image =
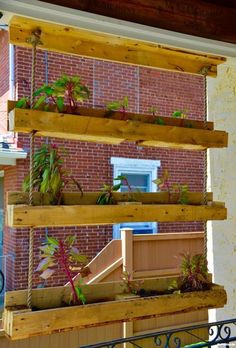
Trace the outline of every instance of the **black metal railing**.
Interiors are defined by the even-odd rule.
[[[231,319],[227,320],[210,323],[195,325],[191,326],[187,326],[183,328],[167,330],[124,338],[114,340],[90,345],[82,346],[79,348],[118,348],[121,344],[125,343],[129,343],[129,345],[138,348],[145,348],[145,340],[149,340],[148,346],[152,340],[153,347],[174,348],[189,347],[193,348],[197,348],[217,346],[223,348],[236,347],[236,319]],[[186,342],[188,335],[190,339],[194,339],[196,343],[191,344],[187,345],[182,343],[181,334],[185,334],[185,340]],[[206,333],[207,339],[200,336],[199,329],[203,329],[206,328]],[[143,341],[140,343],[141,339]]]

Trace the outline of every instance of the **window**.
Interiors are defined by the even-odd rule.
[[[134,190],[137,189],[143,192],[152,192],[157,191],[157,186],[151,181],[157,179],[157,171],[160,166],[160,161],[156,160],[148,160],[127,158],[117,157],[111,157],[111,163],[113,166],[113,176],[114,178],[120,175],[125,175],[127,178],[130,185]],[[113,226],[113,239],[120,239],[120,228],[128,227],[133,229],[135,234],[148,234],[157,233],[157,223],[153,222],[140,222],[136,223],[126,223],[118,224]],[[124,185],[120,188],[122,192],[128,191],[128,187]]]

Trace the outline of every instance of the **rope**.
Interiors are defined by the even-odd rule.
[[[203,188],[203,204],[206,205],[207,205],[207,148],[203,153],[204,159],[203,157],[204,164]],[[207,129],[207,79],[206,75],[208,74],[205,74],[204,77],[204,94],[205,92],[204,99],[204,129]],[[204,256],[207,261],[207,223],[208,222],[204,221]]]
[[[33,49],[32,50],[32,57],[31,80],[30,104],[31,108],[33,108],[34,102],[35,80],[36,56],[37,49],[37,45],[40,44],[40,37],[41,31],[37,29],[27,41],[32,44]],[[28,271],[28,284],[27,303],[27,307],[30,308],[32,307],[32,298],[33,276],[33,258],[34,236],[34,228],[30,226],[29,237],[29,258],[28,262],[29,266]],[[33,205],[33,184],[34,162],[34,137],[35,131],[30,132],[30,167],[29,190],[29,205]]]

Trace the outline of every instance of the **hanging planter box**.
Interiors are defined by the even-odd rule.
[[[124,141],[136,142],[139,146],[147,146],[166,147],[193,150],[199,150],[207,148],[219,148],[227,146],[228,136],[226,132],[213,130],[213,123],[204,124],[204,122],[184,119],[180,119],[164,117],[158,117],[164,124],[149,123],[152,116],[126,113],[127,120],[121,120],[121,113],[117,112],[109,113],[103,110],[95,109],[81,108],[81,115],[75,115],[24,109],[12,109],[12,102],[9,102],[9,131],[28,133],[34,130],[37,136],[45,136],[72,139],[76,140],[98,142],[112,144],[119,144]]]
[[[115,224],[125,222],[137,222],[154,221],[158,222],[177,221],[196,221],[219,220],[227,219],[227,210],[224,206],[224,203],[209,202],[210,205],[200,205],[203,200],[203,193],[189,193],[189,205],[177,204],[168,204],[168,195],[166,192],[158,193],[145,194],[136,193],[135,197],[139,197],[139,201],[145,204],[119,205],[96,205],[95,202],[100,193],[85,193],[83,197],[77,193],[70,193],[64,194],[62,201],[63,205],[38,205],[30,206],[25,204],[28,200],[28,194],[22,193],[9,193],[8,197],[7,218],[7,225],[10,227],[23,227],[36,226],[40,227],[55,226],[74,226]],[[127,199],[128,194],[116,193],[113,197],[121,201]],[[34,203],[40,204],[39,202],[40,196],[36,194],[34,196]]]
[[[107,283],[84,285],[83,290],[86,296],[88,304],[84,305],[62,307],[63,301],[67,301],[70,295],[70,288],[66,287],[62,287],[39,289],[34,289],[32,295],[32,306],[35,310],[30,310],[26,309],[27,290],[23,290],[7,292],[5,296],[5,308],[3,318],[4,330],[9,337],[14,340],[32,337],[38,335],[50,334],[54,332],[100,325],[108,323],[147,318],[150,317],[196,310],[206,308],[216,308],[223,307],[226,303],[226,293],[223,287],[214,284],[210,290],[177,294],[161,295],[143,298],[141,297],[131,299],[115,300],[117,294],[122,293],[122,282],[113,282]],[[152,289],[161,292],[166,291],[170,283],[176,278],[171,277],[169,278],[149,279],[144,281],[142,288],[146,290]]]

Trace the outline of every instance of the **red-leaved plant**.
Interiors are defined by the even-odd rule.
[[[40,276],[44,279],[47,279],[53,275],[58,268],[65,274],[71,287],[72,294],[70,304],[77,304],[86,303],[86,299],[81,287],[80,283],[75,284],[73,280],[73,274],[75,271],[80,273],[81,277],[82,278],[86,277],[90,272],[88,265],[87,267],[88,261],[85,255],[80,254],[79,250],[74,245],[76,237],[74,236],[69,236],[64,240],[51,237],[47,236],[46,241],[40,248],[41,252],[41,260],[36,270],[37,272],[42,272]]]
[[[153,180],[153,181],[158,187],[161,191],[165,191],[168,192],[168,200],[170,203],[171,199],[171,195],[173,194],[177,194],[177,202],[181,204],[187,204],[188,202],[188,194],[189,192],[188,185],[175,183],[171,184],[169,178],[170,178],[169,171],[165,168],[161,177],[157,179]]]
[[[129,103],[128,100],[128,96],[125,96],[122,100],[118,101],[114,101],[107,104],[106,106],[108,111],[107,111],[106,115],[109,116],[115,111],[117,111],[121,113],[121,119],[123,120],[127,120],[127,116],[126,114]]]
[[[64,74],[57,80],[53,83],[49,85],[44,85],[42,86],[34,92],[34,96],[36,99],[31,109],[49,111],[51,106],[55,108],[57,112],[60,112],[72,114],[79,114],[78,106],[85,101],[89,99],[90,92],[88,88],[81,82],[80,77],[76,76],[70,77]],[[21,108],[26,109],[30,108],[30,97],[22,97],[16,104],[16,108]]]
[[[179,289],[183,292],[197,291],[206,290],[210,289],[211,283],[208,277],[207,259],[201,254],[196,254],[192,256],[188,253],[183,255],[181,265],[182,283]]]

